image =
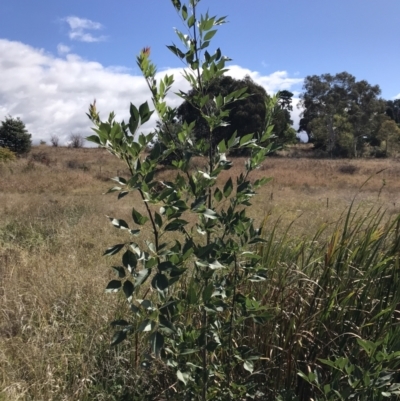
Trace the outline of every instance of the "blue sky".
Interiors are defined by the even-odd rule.
[[[139,103],[150,96],[135,64],[135,56],[143,46],[151,46],[153,60],[158,66],[160,72],[176,73],[176,88],[185,86],[179,72],[183,64],[165,47],[173,42],[178,43],[172,27],[182,28],[181,22],[169,0],[126,1],[80,0],[57,1],[51,0],[0,0],[0,121],[8,114],[21,117],[32,134],[35,141],[48,140],[52,134],[58,135],[63,143],[73,133],[90,134],[90,124],[85,115],[89,103],[95,98],[103,116],[113,109],[121,119],[127,117],[129,102]],[[400,13],[400,0],[201,0],[198,11],[220,16],[227,15],[229,23],[220,27],[218,34],[214,37],[211,50],[220,47],[223,54],[232,58],[230,74],[238,78],[248,74],[271,93],[283,89],[291,90],[297,97],[301,91],[303,78],[309,75],[347,71],[356,77],[380,86],[385,100],[400,97],[400,58],[398,32]],[[293,118],[297,127],[300,110],[295,108]],[[179,105],[179,99],[171,97],[172,104]]]

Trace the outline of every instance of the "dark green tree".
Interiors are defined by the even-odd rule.
[[[12,118],[11,116],[7,116],[5,120],[1,122],[0,131],[0,147],[8,148],[9,149],[17,154],[21,154],[28,153],[31,148],[31,134],[27,130],[24,123],[22,122],[20,118]]]
[[[331,155],[343,155],[343,153],[356,157],[361,153],[363,146],[367,143],[374,144],[377,139],[377,135],[385,109],[385,102],[379,98],[380,90],[378,85],[372,86],[366,80],[356,81],[355,77],[345,71],[336,75],[326,74],[319,76],[315,75],[306,77],[303,86],[304,91],[301,95],[301,105],[304,109],[303,117],[300,123],[300,130],[305,130],[316,147],[324,149]],[[341,130],[337,129],[335,121],[345,121],[351,124],[351,151],[348,147],[350,143],[348,138],[344,141],[340,137]],[[316,127],[324,126],[324,135],[315,131]],[[346,143],[346,149],[343,149],[340,143]],[[348,129],[343,131],[348,136]]]
[[[247,88],[246,92],[249,96],[225,107],[229,111],[229,115],[226,119],[226,125],[221,127],[216,128],[213,132],[213,145],[217,144],[223,139],[230,138],[236,130],[238,137],[251,133],[261,132],[265,119],[266,111],[264,99],[268,96],[264,88],[257,84],[248,76],[241,80],[235,79],[229,76],[223,76],[217,78],[208,86],[207,91],[210,100],[208,107],[211,107],[214,97],[220,94],[224,97],[235,91]],[[193,106],[191,101],[186,100],[180,106],[177,111],[177,115],[181,122],[195,123],[194,135],[196,140],[208,138],[208,125],[198,109]],[[189,98],[194,98],[196,95],[196,89],[189,91]]]
[[[400,99],[394,99],[396,100],[392,100],[386,101],[386,114],[390,119],[395,121],[397,123],[395,124],[400,124]]]
[[[227,139],[231,137],[236,130],[237,136],[241,137],[250,133],[258,133],[262,132],[265,126],[266,112],[266,100],[269,96],[263,87],[257,84],[248,76],[240,80],[227,76],[217,77],[208,87],[207,90],[210,106],[214,97],[220,94],[224,96],[235,91],[248,89],[245,92],[248,96],[226,107],[229,113],[226,118],[226,125],[216,128],[213,132],[213,147],[223,139]],[[278,139],[274,143],[280,146],[287,142],[293,142],[296,137],[296,132],[289,126],[293,123],[289,115],[292,108],[291,103],[293,94],[288,91],[284,91],[277,93],[278,101],[273,110],[272,121],[274,125],[273,135]],[[209,133],[207,123],[201,116],[200,111],[193,106],[191,101],[185,100],[177,110],[177,114],[180,121],[190,123],[195,122],[194,135],[195,140],[208,138]],[[189,94],[189,98],[195,98],[196,94],[196,90],[192,90]]]
[[[277,93],[277,102],[274,108],[273,112],[272,123],[274,126],[273,133],[275,136],[275,142],[277,146],[282,147],[286,144],[294,143],[297,142],[296,131],[292,128],[293,120],[292,122],[290,111],[293,111],[292,102],[293,93],[286,90],[284,90]]]

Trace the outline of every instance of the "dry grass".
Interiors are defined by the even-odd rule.
[[[118,241],[119,232],[108,225],[104,215],[110,215],[128,219],[132,203],[140,209],[139,199],[129,196],[117,202],[114,195],[101,195],[113,184],[106,182],[108,177],[126,174],[125,166],[102,149],[76,149],[40,147],[33,149],[29,157],[9,164],[0,164],[0,400],[112,400],[122,396],[125,388],[134,388],[140,378],[133,373],[132,353],[128,343],[118,351],[110,350],[107,343],[112,331],[108,326],[120,304],[117,297],[106,295],[103,289],[110,275],[109,262],[101,256],[105,248]],[[381,207],[388,210],[388,215],[400,212],[398,196],[400,192],[400,162],[393,160],[321,160],[275,157],[267,160],[261,169],[254,174],[254,179],[263,176],[274,178],[255,198],[249,214],[261,222],[266,215],[270,215],[270,228],[280,218],[282,227],[296,220],[290,234],[294,237],[300,237],[315,232],[320,225],[334,223],[356,197],[356,206],[366,210],[372,207]],[[221,177],[221,186],[230,174],[235,177],[245,160],[236,159],[234,168]],[[173,180],[174,171],[160,171],[160,179]],[[202,160],[195,160],[193,166],[202,166]]]

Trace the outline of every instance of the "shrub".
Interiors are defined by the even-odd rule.
[[[79,134],[71,134],[69,137],[69,142],[68,147],[73,148],[82,148],[84,143],[84,138]]]
[[[16,159],[16,157],[15,153],[8,149],[9,148],[0,147],[0,162],[4,162],[3,163],[12,161]]]
[[[31,148],[31,134],[29,134],[25,127],[25,124],[18,118],[13,118],[9,116],[1,123],[0,130],[0,147],[5,147],[17,154],[21,154],[28,153]]]
[[[357,166],[350,164],[344,164],[338,167],[338,171],[343,174],[345,174],[352,175],[356,173],[359,169]]]
[[[146,102],[137,107],[131,104],[129,123],[116,121],[112,112],[107,121],[101,121],[94,102],[89,106],[89,116],[94,124],[96,135],[86,138],[101,146],[125,162],[130,172],[129,178],[115,177],[116,184],[109,192],[119,192],[119,200],[135,191],[142,201],[132,208],[133,226],[121,219],[110,217],[111,224],[128,235],[127,241],[109,247],[104,254],[111,257],[122,251],[122,262],[113,267],[117,277],[107,284],[106,293],[122,292],[133,315],[124,315],[122,308],[112,326],[116,328],[111,344],[115,347],[129,337],[136,347],[151,350],[151,357],[144,353],[136,355],[136,369],[153,364],[158,368],[142,374],[147,383],[164,383],[158,393],[151,393],[149,384],[137,392],[141,399],[158,399],[161,394],[175,400],[220,400],[259,396],[255,372],[258,366],[259,357],[253,344],[242,334],[245,322],[262,323],[267,315],[252,291],[245,288],[253,283],[266,281],[266,268],[260,262],[257,245],[262,242],[260,232],[245,213],[257,189],[269,180],[263,178],[252,183],[249,176],[266,158],[272,147],[261,145],[270,142],[272,128],[269,117],[263,123],[264,131],[258,136],[245,132],[239,140],[235,132],[229,139],[214,143],[213,137],[214,130],[225,125],[229,109],[237,101],[247,97],[245,88],[209,99],[205,88],[224,74],[226,59],[218,48],[213,57],[207,52],[202,53],[216,32],[213,28],[225,22],[224,18],[211,17],[207,14],[198,18],[195,13],[197,2],[191,2],[190,8],[174,0],[174,5],[193,37],[187,39],[188,49],[181,50],[174,45],[168,47],[175,55],[186,60],[188,68],[184,76],[198,95],[190,99],[195,108],[199,109],[207,124],[207,139],[191,140],[195,123],[183,123],[172,136],[167,130],[157,130],[158,140],[147,155],[146,151],[154,141],[156,133],[145,135],[138,132],[154,113]],[[156,68],[150,59],[150,48],[144,48],[136,60],[147,82],[162,128],[175,122],[177,110],[167,105],[165,100],[175,78],[167,75],[156,81]],[[248,150],[250,156],[237,179],[228,178],[222,187],[215,184],[222,171],[231,170],[233,163],[225,155],[235,149]],[[179,159],[170,162],[177,171],[173,181],[161,182],[156,178],[158,167],[177,149],[182,150]],[[207,159],[205,170],[189,168],[194,154]],[[190,94],[181,92],[180,96],[186,101]],[[144,232],[146,240],[134,240]],[[273,107],[271,100],[266,98],[267,107]],[[181,39],[186,36],[178,32]]]
[[[48,155],[44,152],[36,152],[38,153],[31,154],[30,159],[36,162],[38,162],[47,166],[49,166],[52,162]]]
[[[50,141],[53,147],[58,147],[59,145],[59,137],[56,135],[51,135]]]
[[[89,169],[89,167],[84,163],[79,162],[76,160],[68,160],[66,163],[66,167],[69,169],[79,169],[84,171],[88,171]]]

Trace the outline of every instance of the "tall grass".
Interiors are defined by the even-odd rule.
[[[313,237],[294,244],[286,235],[278,241],[273,230],[267,237],[268,242],[261,252],[270,273],[267,283],[258,288],[257,295],[271,311],[271,320],[256,329],[248,328],[251,341],[259,344],[259,352],[266,358],[260,373],[265,384],[265,393],[270,395],[268,399],[280,396],[286,400],[303,400],[316,399],[320,394],[309,383],[298,376],[298,372],[319,373],[320,388],[327,384],[342,394],[351,393],[346,376],[338,377],[337,370],[326,365],[320,360],[334,360],[338,358],[348,358],[351,363],[358,363],[361,372],[367,372],[375,367],[357,340],[367,340],[374,344],[385,342],[388,354],[398,351],[400,343],[398,320],[400,296],[399,262],[400,240],[399,231],[400,217],[389,222],[385,218],[385,213],[379,210],[371,210],[365,215],[349,208],[348,213],[338,222],[328,241],[320,241],[323,228]],[[399,362],[398,357],[378,373],[397,372]],[[373,382],[357,399],[382,399],[371,395]]]
[[[351,192],[336,165],[331,172],[339,177],[332,181],[332,188],[321,178],[314,181],[313,188],[304,188],[305,182],[318,170],[330,171],[331,161],[313,167],[307,160],[268,160],[265,170],[259,174],[277,175],[277,181],[263,193],[251,212],[257,218],[270,213],[263,226],[265,243],[257,249],[269,271],[267,280],[241,289],[265,306],[265,316],[262,322],[247,320],[235,329],[249,347],[256,347],[260,357],[253,374],[254,382],[265,400],[281,400],[339,399],[323,392],[326,384],[343,395],[356,393],[359,400],[380,399],[389,382],[376,391],[383,377],[389,376],[391,385],[398,382],[398,368],[400,295],[399,261],[400,247],[400,220],[393,202],[399,190],[390,180],[396,178],[397,170],[386,174],[387,185],[378,200],[377,194],[382,184],[379,177],[372,181],[370,189],[360,195],[360,201],[349,210]],[[103,176],[122,168],[98,150],[90,151],[48,148],[40,152],[48,152],[49,165],[22,159],[9,166],[1,166],[0,185],[0,383],[0,400],[142,400],[146,393],[150,399],[173,398],[175,378],[156,363],[140,365],[148,351],[143,343],[132,340],[112,349],[108,345],[113,332],[109,324],[123,308],[123,300],[104,293],[104,287],[110,278],[109,262],[100,255],[119,234],[107,225],[106,215],[128,215],[134,198],[126,197],[117,204],[100,195],[108,186]],[[356,183],[382,164],[358,163],[358,171],[349,177]],[[291,168],[305,169],[302,184],[296,183],[289,173]],[[68,168],[68,159],[87,166],[86,170]],[[362,383],[355,389],[348,384],[359,379]],[[326,207],[326,191],[330,191],[331,203]],[[273,190],[275,199],[266,201]],[[343,371],[334,364],[343,362]],[[102,159],[101,174],[98,158]],[[174,173],[163,171],[166,176]]]

